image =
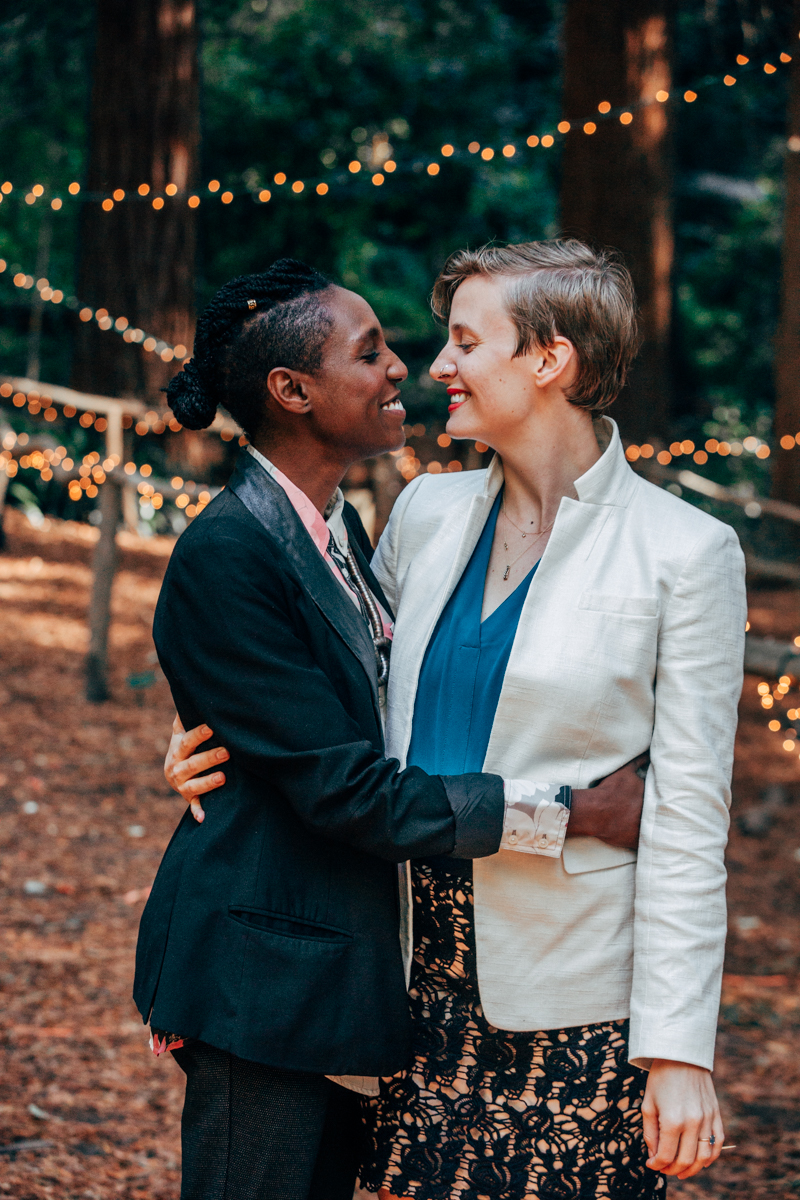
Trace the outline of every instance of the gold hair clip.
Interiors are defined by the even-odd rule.
[[[257,303],[255,299],[248,299],[247,303],[248,307],[251,311],[257,308]]]

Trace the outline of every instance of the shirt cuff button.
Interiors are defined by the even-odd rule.
[[[508,837],[508,842],[515,845],[518,839],[517,836],[516,831],[512,831]]]
[[[546,847],[549,843],[549,839],[546,835],[542,835],[539,839],[539,845],[542,847]]]

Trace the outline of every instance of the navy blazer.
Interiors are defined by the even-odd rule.
[[[225,786],[204,797],[205,821],[199,825],[186,810],[164,855],[140,926],[134,997],[142,1017],[154,1025],[272,1066],[330,1074],[389,1075],[407,1064],[410,1028],[399,936],[398,861],[425,856],[481,857],[498,851],[504,816],[503,782],[497,775],[430,776],[384,756],[374,651],[365,622],[316,548],[283,490],[249,453],[243,452],[230,484],[194,521],[175,546],[157,605],[153,637],[181,719],[187,729],[205,721],[231,753]],[[347,505],[345,516],[355,554],[370,586],[385,601],[367,562],[370,546],[354,509]]]

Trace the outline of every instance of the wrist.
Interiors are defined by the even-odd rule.
[[[683,1072],[698,1072],[704,1075],[710,1075],[711,1073],[708,1068],[678,1060],[669,1060],[654,1058],[650,1068],[651,1073],[656,1072],[673,1070]]]
[[[572,789],[572,797],[567,836],[596,836],[596,832],[593,826],[593,811],[596,806],[593,794],[597,789]]]

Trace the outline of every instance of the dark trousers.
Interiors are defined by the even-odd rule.
[[[352,1200],[362,1148],[363,1134],[360,1097],[316,1074],[283,1070],[243,1060],[201,1042],[192,1042],[172,1054],[186,1076],[186,1092],[182,1120],[183,1170],[181,1200]]]

